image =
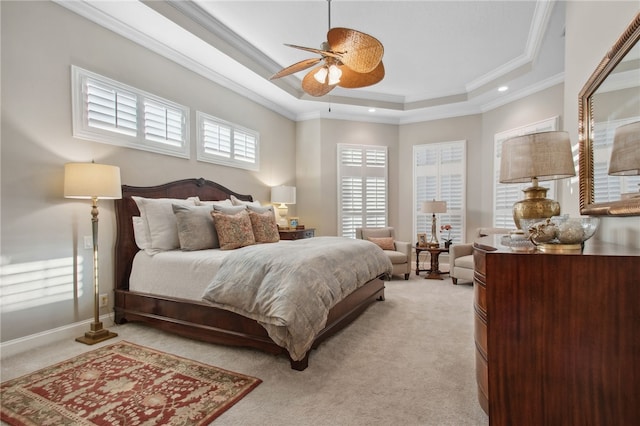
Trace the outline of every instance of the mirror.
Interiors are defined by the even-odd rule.
[[[579,122],[580,212],[584,215],[601,215],[624,216],[640,215],[640,176],[608,176],[608,167],[615,128],[633,122],[640,121],[640,33],[640,13],[638,13],[629,26],[600,63],[581,91],[579,97]]]

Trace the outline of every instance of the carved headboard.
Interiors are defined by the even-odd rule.
[[[182,199],[197,196],[202,200],[224,200],[233,195],[239,199],[252,202],[254,198],[250,195],[239,194],[217,183],[200,178],[181,180],[155,186],[148,187],[122,186],[122,199],[115,200],[115,210],[117,230],[115,246],[115,288],[121,290],[128,290],[130,273],[134,256],[139,250],[135,242],[132,217],[141,215],[137,206],[131,197],[136,196],[148,198],[175,198]]]

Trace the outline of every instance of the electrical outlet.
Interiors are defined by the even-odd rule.
[[[100,294],[99,297],[99,307],[101,307],[103,308],[108,306],[108,295],[106,294]]]
[[[93,247],[93,240],[92,236],[84,236],[84,249],[92,249]]]

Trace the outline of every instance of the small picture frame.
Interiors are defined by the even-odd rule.
[[[296,229],[298,226],[299,222],[299,218],[297,217],[289,217],[288,220],[288,225],[290,229]]]
[[[417,245],[420,247],[427,247],[427,237],[426,233],[418,233],[417,236]]]

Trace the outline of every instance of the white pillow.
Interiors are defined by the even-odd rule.
[[[144,220],[139,216],[132,217],[134,236],[136,244],[139,248],[144,250],[151,248],[151,244],[149,240],[148,233],[148,229],[146,224]]]
[[[176,219],[172,207],[173,204],[190,206],[196,206],[194,199],[177,199],[163,198],[155,199],[132,196],[140,211],[141,217],[146,224],[148,239],[151,249],[160,250],[170,250],[179,248],[180,246]]]
[[[195,204],[199,206],[209,205],[226,207],[230,207],[233,206],[232,200],[228,199],[216,201],[204,201],[197,199],[199,200]]]
[[[248,202],[250,201],[244,201],[239,199],[233,195],[230,195],[230,197],[231,201],[234,206],[245,205],[250,205],[257,206],[257,207],[261,206],[260,202],[256,200],[257,201]]]

